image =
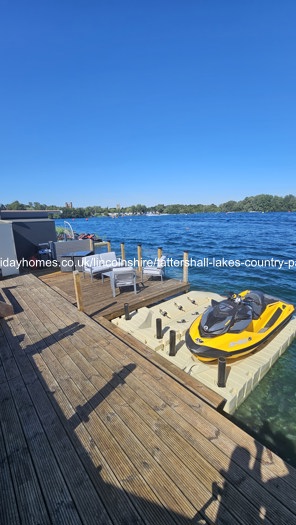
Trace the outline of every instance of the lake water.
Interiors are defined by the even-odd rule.
[[[237,292],[250,288],[261,290],[296,304],[295,278],[296,274],[296,213],[210,213],[206,214],[120,217],[116,219],[106,218],[97,218],[69,220],[73,230],[79,233],[95,233],[105,240],[110,240],[112,249],[120,256],[120,244],[124,241],[126,259],[137,259],[137,245],[142,244],[142,257],[148,259],[157,257],[157,247],[162,247],[164,253],[171,261],[171,265],[166,271],[167,275],[182,280],[182,266],[183,252],[188,250],[188,256],[193,265],[189,269],[189,279],[192,290],[206,290],[224,294],[230,291]],[[232,417],[236,422],[277,452],[296,467],[296,339],[253,392]],[[64,220],[58,219],[56,225],[64,226]]]

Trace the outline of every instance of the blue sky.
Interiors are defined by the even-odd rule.
[[[219,203],[261,193],[282,194],[295,193],[296,143],[296,30],[296,0],[81,0],[0,0],[0,58],[1,72],[0,95],[0,173],[1,179],[0,202],[5,204],[18,200],[26,204],[30,201],[63,206],[66,201],[72,201],[74,206],[100,205],[105,206],[169,203]]]

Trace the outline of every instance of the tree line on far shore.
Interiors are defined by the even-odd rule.
[[[59,210],[63,213],[53,214],[53,216],[67,218],[79,218],[95,216],[107,216],[119,214],[124,214],[139,215],[148,213],[163,214],[186,214],[212,212],[222,212],[226,213],[233,212],[290,212],[296,211],[296,196],[290,194],[283,197],[267,194],[259,194],[261,195],[247,197],[240,201],[230,200],[219,205],[213,204],[158,204],[154,206],[148,206],[140,204],[124,207],[114,207],[88,206],[84,208],[80,207],[62,207],[55,205],[48,205],[37,202],[30,202],[27,204],[23,204],[18,201],[15,201],[9,204],[0,204],[0,209],[15,210]]]

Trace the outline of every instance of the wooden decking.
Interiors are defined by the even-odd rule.
[[[77,308],[61,295],[31,274],[0,281],[0,297],[14,306],[14,315],[0,321],[0,444],[1,462],[0,525],[27,524],[83,524],[87,525],[174,524],[287,524],[296,522],[296,471],[151,362]]]
[[[190,285],[173,279],[167,279],[163,281],[146,279],[142,282],[137,277],[137,294],[126,289],[121,294],[118,290],[114,299],[112,295],[109,279],[94,278],[92,282],[88,276],[80,279],[84,312],[107,330],[123,341],[128,342],[129,346],[173,377],[215,408],[221,407],[224,403],[224,398],[194,379],[164,358],[113,324],[109,321],[125,313],[124,306],[126,302],[129,306],[131,312],[144,306],[149,306],[172,296],[188,291]],[[39,278],[73,304],[77,305],[74,285],[73,274],[69,272],[57,272],[53,273],[38,273]]]
[[[127,301],[132,309],[136,309],[144,306],[148,306],[158,301],[162,301],[171,296],[176,295],[189,290],[189,284],[173,279],[167,279],[162,282],[159,280],[149,280],[146,276],[142,284],[139,275],[137,278],[137,295],[133,291],[129,292],[126,288],[122,294],[117,289],[115,299],[112,295],[109,278],[105,278],[103,282],[99,277],[94,277],[93,282],[88,275],[84,278],[80,279],[82,291],[82,295],[85,313],[95,319],[102,316],[109,320],[124,314],[124,305]],[[41,273],[37,274],[42,280],[74,304],[76,303],[73,275],[71,272],[56,272],[52,273]]]

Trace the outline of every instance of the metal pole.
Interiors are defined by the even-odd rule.
[[[176,333],[174,330],[170,330],[169,347],[169,356],[175,356],[176,354]]]
[[[129,309],[129,305],[128,303],[124,303],[125,321],[126,320],[130,320]]]
[[[161,339],[162,337],[162,320],[161,318],[157,318],[156,321],[156,337],[157,339]]]
[[[226,358],[222,357],[219,357],[218,360],[218,383],[217,381],[218,387],[224,388],[226,385]]]

